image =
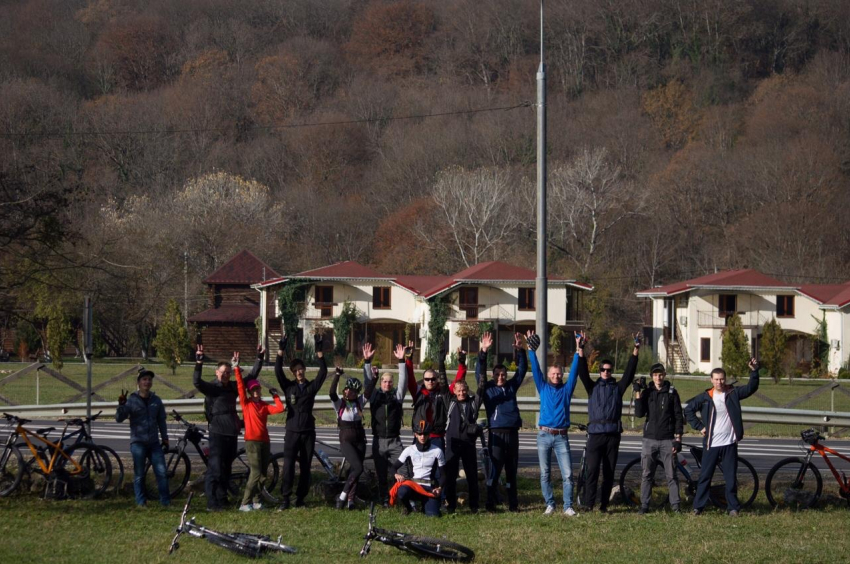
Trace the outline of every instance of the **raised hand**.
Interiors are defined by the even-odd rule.
[[[265,349],[261,344],[257,344],[257,359],[261,361],[264,360],[265,354]]]
[[[288,342],[288,336],[283,328],[282,330],[281,337],[278,342],[279,346],[279,354],[283,354],[287,350]]]
[[[127,394],[130,392],[123,390],[123,388],[122,387],[121,393],[118,398],[118,404],[121,405],[125,405],[127,401]]]
[[[440,352],[441,358],[445,358],[448,354],[448,338],[444,337],[442,341],[441,346]]]
[[[377,378],[379,373],[379,369],[375,366],[372,366],[372,370],[373,376],[376,380]]]
[[[279,396],[279,392],[277,389],[272,387],[268,389],[269,394],[273,396]]]
[[[344,370],[341,366],[337,365],[335,368],[335,373],[337,376],[341,376],[344,375]]]
[[[412,358],[415,350],[415,345],[413,340],[408,341],[408,345],[405,349],[405,357],[408,358]]]
[[[403,360],[405,356],[405,347],[401,344],[397,344],[394,351],[394,355],[399,361],[403,361]]]
[[[634,344],[635,348],[640,348],[640,347],[642,343],[642,337],[640,332],[636,332],[634,335]]]
[[[196,358],[196,362],[201,363],[203,362],[204,358],[203,345],[199,344],[198,343],[195,356]]]
[[[480,342],[480,350],[485,353],[493,344],[492,334],[489,332],[485,332],[482,336]]]
[[[371,343],[366,342],[362,348],[363,359],[364,357],[364,362],[369,363],[372,359],[375,353],[375,351]]]
[[[314,336],[314,345],[315,349],[314,349],[317,354],[323,352],[324,337],[322,333],[315,333]]]
[[[534,353],[540,345],[541,341],[539,336],[535,334],[535,331],[529,330],[526,334],[526,341],[528,345],[528,349]]]
[[[755,371],[758,370],[760,365],[758,361],[754,356],[753,358],[751,358],[748,364],[749,367],[751,371]]]
[[[513,348],[518,350],[522,348],[522,334],[518,332],[517,331],[514,335],[514,339]]]
[[[239,366],[240,354],[238,351],[234,351],[233,356],[231,360],[231,364],[233,368],[235,368]]]
[[[459,366],[461,364],[466,364],[467,352],[460,347],[458,347],[457,352],[458,362]]]

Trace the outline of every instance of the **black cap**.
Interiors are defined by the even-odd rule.
[[[658,372],[666,374],[665,366],[661,363],[656,363],[651,366],[650,371],[650,375]]]
[[[154,372],[150,370],[143,367],[142,366],[139,370],[137,377],[137,382],[143,377],[149,377],[154,378],[155,376]]]

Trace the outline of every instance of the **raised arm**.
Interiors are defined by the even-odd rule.
[[[265,348],[261,345],[257,345],[257,357],[253,366],[246,378],[247,380],[254,379],[258,378],[261,372],[264,361],[265,355]]]
[[[444,338],[439,356],[438,369],[437,375],[440,388],[444,390],[448,388],[447,372],[446,367],[446,359],[448,352],[448,338]]]
[[[417,391],[417,384],[413,367],[412,359],[414,351],[414,341],[409,341],[408,347],[405,350],[405,364],[407,375],[407,387],[411,397],[415,399]]]
[[[458,351],[458,369],[455,378],[452,383],[448,386],[450,393],[454,394],[454,384],[459,381],[464,379],[466,375],[467,371],[466,361],[467,357],[467,352],[459,348]]]
[[[329,392],[329,396],[332,402],[336,405],[339,401],[338,389],[338,385],[340,378],[344,373],[343,369],[339,366],[337,366],[334,373]]]
[[[578,375],[589,398],[596,383],[590,378],[589,367],[587,361],[580,368]],[[587,341],[587,337],[583,330],[576,335],[582,345],[582,357],[583,355],[583,346]],[[593,360],[593,355],[591,355],[591,360]]]
[[[288,388],[291,382],[286,378],[283,367],[283,364],[288,341],[288,336],[284,333],[278,343],[280,345],[276,355],[274,369],[276,378],[279,384],[284,391]]]
[[[514,336],[514,341],[513,346],[515,350],[518,361],[517,364],[517,370],[512,378],[508,381],[507,385],[511,386],[516,390],[522,385],[527,371],[527,359],[526,352],[522,347],[522,338],[521,334],[517,332]]]
[[[371,361],[374,355],[374,351],[371,344],[367,342],[361,348],[364,361],[363,369],[364,397],[371,401],[372,395],[375,389],[377,381],[377,374],[373,374],[371,363]]]
[[[632,355],[630,357],[622,379],[618,383],[620,395],[623,396],[629,387],[631,386],[634,379],[637,367],[639,355],[639,351],[641,344],[640,333],[636,333],[634,336],[634,346]]]
[[[535,353],[540,344],[540,338],[536,335],[534,331],[531,330],[526,333],[526,338],[529,354],[528,355],[531,367],[533,379],[538,392],[543,390],[545,383],[544,376],[539,365],[539,363]]]
[[[233,370],[237,385],[237,389],[241,405],[244,410],[247,399],[244,382],[239,362],[238,352],[234,352],[234,356],[232,360]]]
[[[321,352],[323,345],[323,336],[320,334],[316,334],[314,339],[316,354],[319,364],[319,368],[317,376],[310,384],[310,392],[316,395],[323,385],[327,377],[328,373],[327,365],[322,352]]]
[[[204,360],[203,345],[198,345],[196,352],[196,362],[193,374],[193,386],[203,394],[215,393],[217,391],[214,385],[202,379],[203,361]]]
[[[274,405],[268,406],[268,413],[271,415],[282,413],[285,411],[285,406],[282,402],[276,390],[272,389],[268,391],[272,394]]]
[[[485,332],[481,338],[479,351],[476,366],[475,376],[479,389],[483,388],[487,378],[487,354],[489,349],[492,345],[492,336],[490,332]]]
[[[405,360],[405,349],[403,345],[399,344],[395,347],[394,355],[398,361],[398,372],[399,370],[398,384],[396,388],[396,399],[401,402],[404,400],[405,394],[405,384],[407,376],[406,377],[407,372]]]
[[[118,406],[116,410],[115,418],[116,422],[122,422],[129,417],[130,412],[126,405],[127,401],[127,395],[131,392],[125,391],[122,387],[121,393],[118,398]]]
[[[749,379],[746,385],[735,388],[737,394],[740,399],[744,399],[755,393],[758,389],[760,384],[759,365],[758,361],[754,358],[752,358],[748,364],[750,371]]]

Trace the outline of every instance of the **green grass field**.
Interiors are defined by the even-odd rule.
[[[20,405],[62,403],[79,393],[74,389],[43,372],[34,371],[10,383],[0,383],[0,394]],[[776,383],[763,378],[759,393],[781,406],[829,383],[829,380],[795,380],[792,385],[786,380]],[[795,406],[796,409],[850,411],[850,394],[826,391]],[[160,377],[187,392],[192,392],[192,365],[178,367],[174,376],[164,365],[148,364]],[[671,381],[678,390],[682,400],[686,401],[709,387],[708,377],[700,380],[685,379],[672,377]],[[96,362],[93,366],[93,387],[104,382],[134,365]],[[795,426],[758,424],[747,430],[750,436],[796,436],[800,430]],[[108,400],[116,399],[123,389],[135,389],[135,375],[131,374],[120,381],[112,383],[97,391],[99,395]],[[79,363],[66,363],[61,371],[63,375],[84,387],[86,380],[86,366]],[[0,363],[0,381],[28,365],[20,363]],[[155,380],[154,387],[157,394],[166,399],[178,398],[180,393]],[[535,390],[529,373],[520,391],[520,396],[535,396]],[[746,400],[745,405],[756,407],[768,407],[772,403],[760,397],[754,396]],[[317,412],[317,418],[321,424],[335,424],[333,414],[329,411]],[[263,370],[261,378],[270,385],[277,385],[272,367],[267,367]],[[214,364],[207,364],[203,373],[206,379],[214,379]],[[579,383],[574,397],[586,399],[584,388]],[[533,413],[526,416],[526,427],[534,426]],[[586,418],[578,414],[573,417],[575,423],[586,422]],[[348,369],[349,374],[361,377],[361,369]],[[628,428],[631,423],[627,410],[624,414],[624,424]],[[326,394],[330,386],[330,376],[321,394]],[[272,417],[272,422],[283,422],[283,416]],[[468,381],[474,385],[474,374],[468,374]],[[641,421],[635,420],[634,425],[640,429]],[[307,378],[312,378],[316,372],[310,371]],[[850,391],[850,382],[842,387]]]
[[[379,510],[377,526],[399,531],[446,538],[473,548],[478,563],[544,562],[842,562],[850,551],[850,514],[844,502],[823,504],[820,509],[798,513],[786,511],[772,512],[761,494],[755,508],[735,520],[714,509],[699,517],[663,512],[642,516],[619,506],[609,515],[583,513],[574,518],[542,515],[543,505],[536,478],[520,480],[522,513],[470,514],[463,508],[455,515],[437,519],[416,515],[405,517],[396,510]],[[245,560],[201,540],[183,536],[179,551],[170,557],[166,554],[185,499],[181,497],[169,508],[135,508],[130,495],[96,501],[46,501],[29,494],[0,499],[0,562],[40,563],[120,562],[124,563],[241,562]],[[215,514],[203,512],[204,498],[192,502],[197,523],[223,531],[243,531],[278,537],[299,550],[298,555],[280,555],[269,559],[275,561],[324,562],[356,562],[368,521],[366,511],[338,512],[310,497],[308,507],[279,513],[270,510],[241,514],[234,509]],[[416,562],[415,558],[376,542],[367,562]]]

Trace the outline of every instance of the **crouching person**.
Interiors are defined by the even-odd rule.
[[[440,495],[446,481],[446,472],[437,472],[437,469],[445,466],[444,453],[436,444],[432,444],[431,438],[432,428],[425,421],[421,421],[414,431],[415,443],[403,450],[399,458],[394,464],[396,483],[390,493],[390,505],[400,503],[405,514],[410,513],[413,509],[413,504],[418,502],[426,516],[440,517]],[[406,465],[407,475],[412,475],[412,479],[408,479],[398,471]],[[435,475],[439,475],[439,484],[436,488],[432,486],[432,479]]]
[[[154,374],[151,370],[141,369],[137,377],[138,391],[127,397],[127,392],[123,390],[119,398],[115,418],[118,423],[130,418],[130,427],[131,451],[134,464],[134,488],[136,503],[140,506],[146,506],[145,471],[146,464],[149,459],[155,475],[161,504],[166,507],[171,503],[165,465],[164,450],[168,448],[168,440],[165,409],[162,400],[151,391]]]
[[[245,426],[245,447],[250,470],[248,480],[239,510],[244,512],[262,509],[260,489],[265,481],[267,468],[271,459],[270,440],[267,428],[267,420],[269,415],[282,413],[285,409],[277,391],[273,388],[268,389],[274,400],[274,405],[270,405],[262,400],[262,386],[256,378],[244,382],[239,363],[239,353],[235,352],[232,364],[236,380],[238,393]],[[262,360],[265,350],[258,346],[258,358]]]

